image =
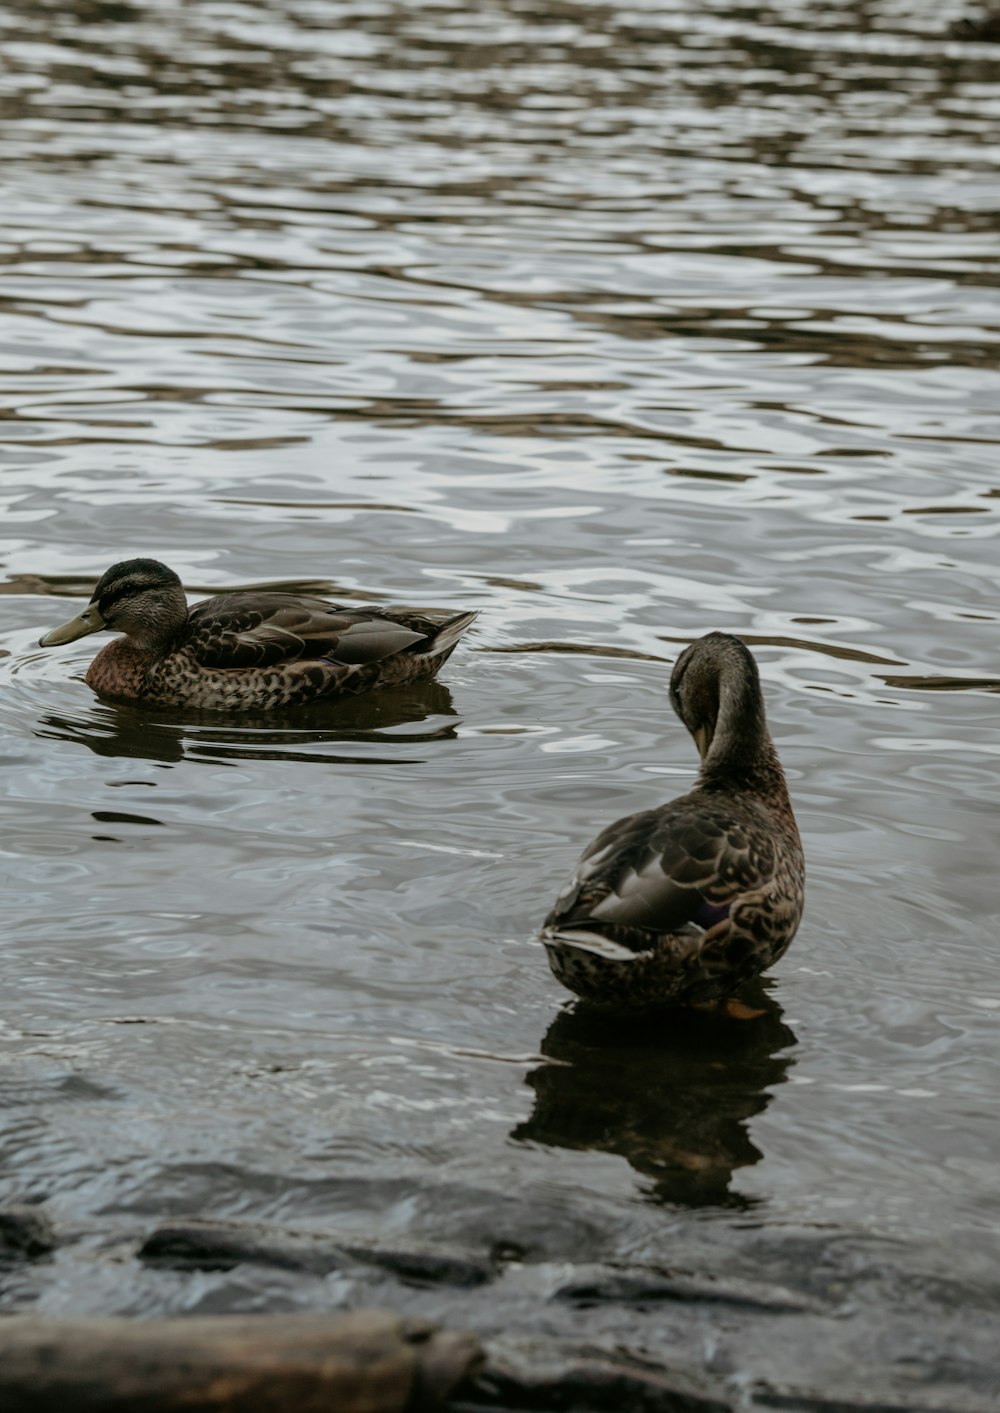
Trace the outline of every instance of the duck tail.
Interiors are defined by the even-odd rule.
[[[446,661],[465,632],[478,615],[478,611],[469,611],[457,615],[447,620],[432,634],[421,643],[415,645],[414,652],[421,657],[432,658],[436,663],[441,664]]]

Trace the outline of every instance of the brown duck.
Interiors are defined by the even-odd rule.
[[[146,703],[232,711],[266,710],[435,676],[477,614],[468,611],[442,620],[420,613],[371,607],[342,607],[320,598],[270,591],[234,592],[202,601],[189,610],[181,581],[175,573],[158,561],[140,558],[116,563],[101,577],[84,612],[41,638],[42,647],[60,645],[103,629],[124,634],[102,648],[86,672],[86,682],[103,696]]]
[[[547,917],[541,933],[555,977],[590,1002],[633,1010],[664,1005],[726,1003],[743,983],[771,966],[787,949],[798,927],[804,903],[804,859],[784,775],[766,724],[760,680],[753,656],[739,639],[716,631],[696,641],[677,659],[670,682],[670,703],[698,745],[702,764],[694,790],[661,807],[621,819],[604,830],[584,852],[573,878]]]

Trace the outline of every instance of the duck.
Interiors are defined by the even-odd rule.
[[[669,690],[670,704],[698,747],[701,765],[694,789],[664,805],[619,819],[603,830],[583,853],[572,878],[549,912],[539,934],[555,978],[585,1002],[626,1011],[691,1005],[745,1019],[759,1013],[745,1008],[735,993],[747,982],[769,968],[786,952],[800,923],[804,905],[805,859],[784,775],[768,726],[757,663],[748,648],[734,635],[714,631],[687,646],[673,666]]]
[[[293,706],[320,698],[434,677],[477,615],[467,611],[447,617],[370,606],[344,607],[324,599],[277,591],[236,591],[204,600],[190,608],[179,576],[157,559],[137,558],[118,562],[102,574],[84,611],[39,639],[42,647],[62,645],[103,629],[122,634],[98,651],[84,680],[99,695],[121,701],[228,711],[264,711]]]

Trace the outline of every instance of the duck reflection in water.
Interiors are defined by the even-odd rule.
[[[75,742],[101,756],[135,758],[173,764],[187,757],[236,763],[252,759],[281,760],[347,764],[362,758],[369,764],[400,764],[417,759],[411,750],[381,754],[373,746],[411,747],[456,736],[458,716],[449,688],[432,681],[383,690],[363,697],[336,698],[303,705],[282,713],[225,713],[176,708],[158,710],[111,702],[96,702],[78,716],[50,714],[41,718],[35,732],[40,737]]]
[[[579,1003],[558,1013],[540,1047],[549,1061],[526,1076],[536,1098],[531,1116],[511,1132],[513,1138],[578,1151],[619,1154],[643,1177],[653,1179],[647,1193],[651,1200],[693,1208],[712,1206],[749,1208],[754,1202],[729,1188],[735,1170],[757,1164],[763,1155],[751,1139],[748,1120],[769,1106],[772,1088],[784,1082],[793,1058],[786,1052],[797,1043],[794,1032],[783,1022],[781,1008],[759,982],[744,989],[741,996],[761,1013],[751,1020],[734,1021],[725,1016],[686,1009],[625,1019]]]

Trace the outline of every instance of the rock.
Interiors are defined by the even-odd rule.
[[[437,1284],[469,1288],[485,1284],[493,1278],[494,1270],[488,1261],[458,1255],[427,1251],[353,1246],[343,1248],[358,1261],[376,1266],[398,1276],[401,1280],[423,1284]]]
[[[478,1413],[482,1410],[523,1410],[528,1413],[735,1413],[734,1404],[709,1388],[701,1388],[689,1376],[627,1357],[617,1358],[597,1349],[558,1347],[554,1343],[503,1340],[490,1352],[488,1365],[463,1394],[461,1401],[448,1405],[452,1413]]]
[[[174,1269],[229,1270],[243,1262],[320,1275],[324,1275],[351,1262],[340,1247],[324,1239],[274,1233],[266,1228],[237,1224],[190,1221],[165,1225],[152,1233],[138,1250],[140,1260]]]
[[[7,1413],[183,1413],[385,1413],[422,1413],[436,1407],[480,1362],[479,1346],[471,1336],[440,1331],[428,1323],[376,1312],[351,1314],[199,1317],[149,1320],[107,1319],[69,1320],[17,1315],[0,1321],[0,1407]]]
[[[32,1207],[13,1207],[0,1212],[0,1262],[15,1259],[32,1259],[48,1254],[55,1249],[56,1244],[50,1223],[43,1213]]]
[[[582,1305],[621,1304],[639,1306],[668,1302],[720,1304],[757,1311],[781,1314],[825,1311],[828,1307],[819,1301],[780,1286],[737,1280],[725,1280],[674,1273],[598,1271],[592,1278],[576,1280],[556,1290],[553,1298]]]
[[[489,1261],[448,1252],[380,1247],[340,1242],[328,1235],[288,1231],[251,1224],[189,1220],[158,1227],[137,1252],[141,1260],[177,1269],[228,1270],[242,1262],[319,1275],[360,1264],[378,1267],[409,1283],[470,1287],[481,1285],[492,1279],[495,1271]]]

